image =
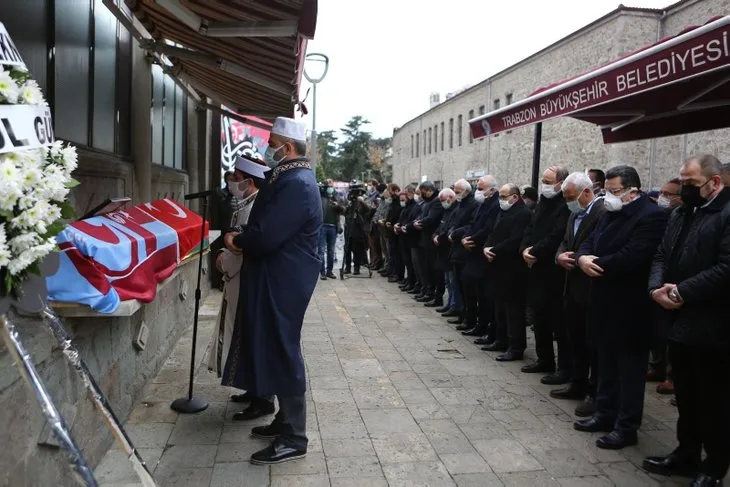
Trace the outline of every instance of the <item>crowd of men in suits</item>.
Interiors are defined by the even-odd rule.
[[[677,449],[666,456],[646,458],[643,468],[658,474],[691,476],[693,486],[719,485],[730,464],[730,302],[725,297],[730,281],[730,173],[713,155],[699,155],[681,165],[678,179],[667,182],[657,194],[646,194],[636,169],[627,165],[569,173],[563,166],[552,166],[543,172],[539,190],[500,183],[491,175],[483,176],[474,187],[464,178],[441,190],[430,182],[406,185],[373,186],[381,201],[373,213],[370,240],[372,267],[419,302],[434,309],[499,361],[519,361],[525,358],[527,326],[534,331],[536,361],[524,365],[521,372],[545,374],[541,382],[561,387],[550,391],[553,398],[579,400],[574,426],[578,431],[606,433],[597,440],[597,447],[617,450],[637,443],[647,379],[663,381],[659,387],[674,393],[679,412]]]

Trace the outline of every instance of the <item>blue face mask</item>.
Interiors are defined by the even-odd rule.
[[[328,195],[330,195],[334,194],[334,189],[332,187],[328,187],[330,188],[326,188],[328,189],[326,190]]]
[[[284,156],[277,160],[276,158],[276,153],[282,149],[284,145],[279,146],[281,147],[275,148],[268,146],[264,154],[264,158],[268,166],[272,169],[276,167],[284,160],[286,156]]]

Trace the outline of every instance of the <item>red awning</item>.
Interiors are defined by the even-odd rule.
[[[714,19],[702,26],[689,28],[678,35],[661,41],[606,65],[571,79],[540,89],[525,99],[469,121],[473,137],[478,138],[564,116],[568,116],[598,125],[601,129],[605,143],[623,142],[730,127],[730,15]]]

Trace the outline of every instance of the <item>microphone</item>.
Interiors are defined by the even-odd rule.
[[[188,194],[184,196],[184,200],[190,200],[195,199],[206,198],[216,193],[217,189],[216,187],[216,189],[212,189],[195,193]]]

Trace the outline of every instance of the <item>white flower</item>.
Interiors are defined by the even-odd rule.
[[[12,211],[16,205],[19,198],[23,196],[19,186],[16,182],[5,182],[0,179],[0,211],[7,212]]]
[[[18,100],[19,89],[16,83],[12,78],[9,72],[0,69],[0,97],[4,98],[8,103],[12,104],[16,104]]]
[[[25,210],[10,220],[11,226],[13,229],[28,230],[34,228],[41,215],[38,204]]]
[[[19,171],[23,187],[31,189],[41,181],[42,174],[41,174],[40,170],[31,166],[26,167],[22,167]]]
[[[3,160],[5,161],[0,162],[0,182],[6,183],[16,183],[16,184],[20,182],[20,176],[16,166],[14,163],[8,160]]]
[[[49,150],[50,150],[50,156],[55,160],[63,156],[63,142],[59,140],[56,140],[51,146]]]
[[[6,245],[0,245],[0,268],[7,267],[10,261],[10,256],[11,258],[10,252]]]
[[[31,248],[41,242],[40,237],[37,233],[33,232],[22,234],[10,239],[8,242],[8,246],[13,253],[17,254],[21,253],[30,248]]]
[[[38,84],[33,80],[27,80],[19,89],[19,102],[21,103],[33,105],[41,105],[45,104],[45,100]]]

